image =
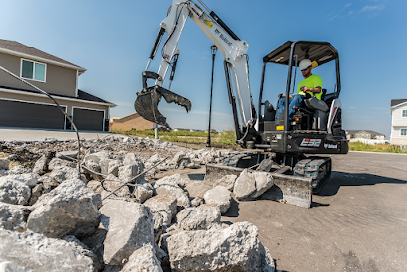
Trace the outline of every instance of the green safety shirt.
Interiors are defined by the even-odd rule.
[[[298,85],[297,94],[300,94],[305,96],[306,94],[299,89],[304,86],[305,86],[309,88],[321,87],[321,92],[319,93],[307,92],[310,93],[312,97],[313,96],[315,95],[316,98],[320,100],[321,100],[322,94],[322,80],[319,76],[315,75],[311,75],[311,76],[307,78],[302,80]]]

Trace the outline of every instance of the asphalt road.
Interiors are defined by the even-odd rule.
[[[222,217],[222,221],[229,222],[249,221],[259,227],[259,238],[264,245],[269,248],[272,256],[276,259],[277,270],[285,271],[407,271],[407,155],[349,152],[349,154],[332,156],[333,162],[333,172],[331,178],[318,196],[313,196],[313,207],[308,209],[262,200],[234,203],[226,215]]]

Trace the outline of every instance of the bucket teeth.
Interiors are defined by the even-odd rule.
[[[170,128],[166,121],[166,117],[163,116],[158,110],[158,104],[163,96],[167,103],[175,103],[185,108],[188,113],[191,108],[191,103],[188,99],[174,93],[166,89],[159,86],[154,86],[147,89],[146,91],[137,93],[137,98],[134,104],[135,109],[137,113],[145,119],[163,126]]]

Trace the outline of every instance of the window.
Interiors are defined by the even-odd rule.
[[[21,77],[23,78],[35,80],[45,82],[46,80],[46,64],[39,63],[27,60],[22,59],[21,66]]]
[[[405,129],[401,129],[400,135],[403,136],[407,136],[407,128]]]
[[[402,117],[407,117],[407,110],[402,110]]]

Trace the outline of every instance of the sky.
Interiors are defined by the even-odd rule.
[[[257,108],[263,57],[287,41],[305,40],[330,42],[339,52],[342,89],[340,95],[342,103],[342,120],[344,129],[372,130],[385,134],[389,139],[391,124],[390,99],[405,99],[407,95],[404,85],[407,78],[407,55],[405,51],[407,44],[407,0],[358,0],[340,1],[312,0],[307,1],[279,0],[258,1],[228,0],[203,0],[206,6],[217,14],[233,31],[241,39],[248,43],[251,93]],[[95,0],[0,0],[2,15],[0,19],[0,39],[16,41],[39,49],[87,69],[79,78],[79,89],[117,104],[111,111],[110,117],[122,117],[135,112],[133,104],[142,86],[142,75],[160,25],[172,0],[123,0],[119,1]],[[178,46],[181,52],[171,90],[189,99],[193,105],[190,114],[178,105],[168,104],[162,99],[159,108],[172,128],[208,129],[208,118],[212,61],[210,48],[212,43],[190,18],[186,24]],[[212,128],[220,131],[233,128],[232,110],[228,100],[222,54],[218,51],[215,58],[212,115]],[[267,65],[265,87],[263,97],[276,106],[278,94],[284,92],[287,78],[287,66]],[[332,62],[313,69],[313,73],[321,76],[328,93],[334,88],[334,66]],[[158,71],[160,60],[158,53],[150,67],[150,71]],[[297,83],[301,80],[301,73],[297,73]],[[164,87],[168,87],[168,81],[164,81]]]

